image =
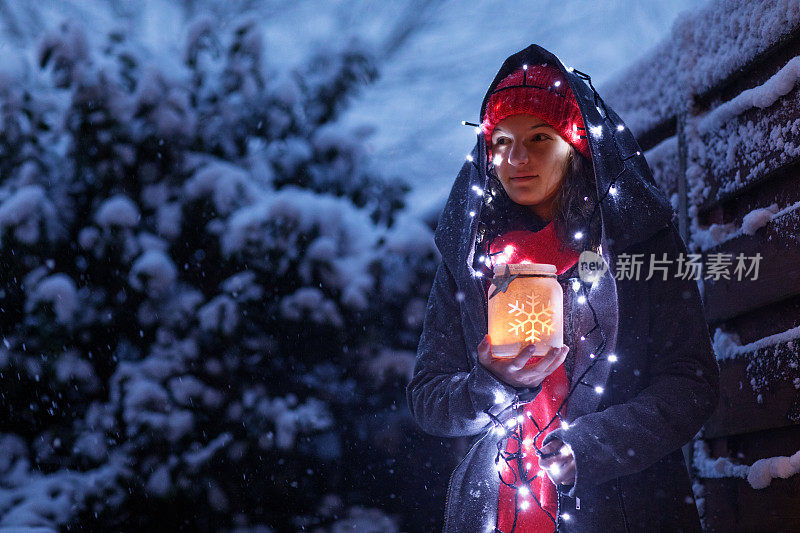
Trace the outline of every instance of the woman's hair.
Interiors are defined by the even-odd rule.
[[[592,219],[592,213],[597,203],[597,191],[595,182],[594,171],[592,162],[570,145],[563,182],[555,201],[554,228],[559,239],[569,247],[577,251],[587,249],[581,242],[573,237],[577,231],[585,232],[591,220],[591,225],[587,237],[590,249],[596,249],[600,242],[600,214],[596,213]]]
[[[588,249],[596,250],[600,243],[600,213],[592,214],[597,202],[597,193],[592,162],[570,145],[565,166],[565,176],[555,200],[554,228],[559,239],[568,247],[576,251]],[[476,253],[475,257],[488,253],[492,241],[497,237],[510,231],[523,229],[537,231],[547,224],[537,217],[528,206],[518,204],[509,198],[495,172],[494,165],[489,165],[489,194],[481,214],[479,237],[476,245],[480,253]],[[585,233],[588,226],[588,234],[577,240],[573,237],[577,231]]]

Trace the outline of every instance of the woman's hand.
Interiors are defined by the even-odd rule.
[[[562,364],[569,350],[568,346],[555,347],[550,349],[535,366],[525,368],[525,365],[532,356],[535,350],[535,345],[530,345],[522,349],[517,356],[510,358],[496,358],[492,355],[490,339],[488,333],[478,346],[478,361],[496,377],[503,382],[514,387],[529,387],[534,388],[539,386],[543,380]]]
[[[543,469],[554,484],[571,485],[575,483],[576,466],[573,454],[571,448],[558,439],[554,439],[541,448],[539,455],[539,466]]]

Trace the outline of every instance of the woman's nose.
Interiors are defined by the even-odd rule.
[[[513,143],[511,148],[509,152],[508,160],[511,165],[515,166],[519,166],[527,164],[529,160],[527,150],[522,144],[518,143]]]

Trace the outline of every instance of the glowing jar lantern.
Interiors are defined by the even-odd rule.
[[[520,264],[496,265],[495,270],[496,274],[489,289],[488,312],[488,324],[493,353],[497,357],[515,357],[521,349],[531,344],[536,344],[534,355],[544,356],[550,348],[563,345],[563,296],[562,289],[556,278],[556,266],[548,264],[524,263]]]

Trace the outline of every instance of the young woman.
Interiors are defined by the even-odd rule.
[[[699,522],[681,449],[697,432],[716,406],[719,376],[696,284],[678,270],[685,247],[671,221],[672,210],[657,186],[632,134],[595,92],[587,75],[566,68],[554,55],[535,44],[507,58],[484,97],[477,144],[458,175],[434,236],[442,257],[430,295],[414,376],[407,389],[410,411],[424,430],[439,437],[476,436],[473,446],[451,476],[445,512],[445,531],[631,531],[650,527],[676,531],[699,530]],[[511,359],[494,357],[486,319],[490,278],[503,279],[496,265],[523,262],[555,264],[564,295],[565,346],[552,347],[542,358],[530,346]],[[578,278],[578,258],[582,251],[594,252],[613,268],[590,283]],[[640,262],[639,276],[630,265]]]

